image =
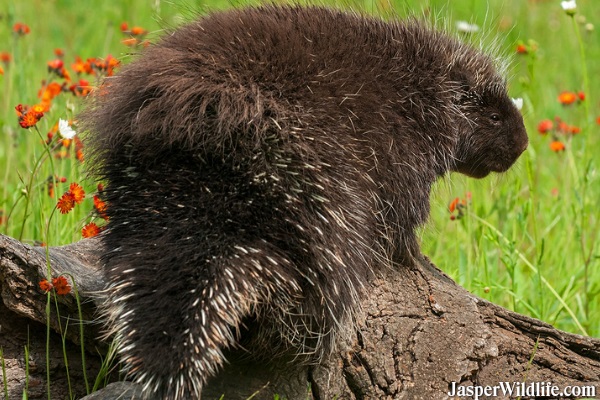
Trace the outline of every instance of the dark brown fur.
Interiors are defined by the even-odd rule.
[[[521,116],[507,96],[505,84],[489,56],[414,21],[391,23],[327,9],[272,6],[213,14],[168,35],[103,85],[84,120],[88,128],[98,178],[107,181],[109,228],[104,235],[106,273],[111,283],[106,313],[120,341],[120,353],[130,373],[150,392],[168,400],[198,397],[205,380],[221,367],[224,349],[235,344],[241,324],[251,319],[259,325],[254,339],[278,345],[277,350],[322,354],[332,348],[342,326],[351,322],[366,280],[381,266],[408,265],[419,249],[414,230],[428,219],[430,185],[446,172],[457,171],[476,177],[507,170],[528,145]]]

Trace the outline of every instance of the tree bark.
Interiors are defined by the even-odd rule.
[[[592,387],[600,395],[600,340],[562,332],[545,323],[507,310],[476,297],[457,285],[423,256],[414,268],[400,268],[386,271],[372,281],[363,302],[361,314],[347,341],[331,356],[318,365],[300,365],[292,360],[252,361],[240,350],[231,350],[228,356],[229,362],[218,376],[210,380],[202,397],[210,400],[225,394],[226,399],[246,398],[254,394],[254,399],[272,398],[275,393],[290,399],[447,399],[454,386],[498,386],[500,382],[532,384],[549,382],[562,389],[567,386]],[[27,246],[5,236],[0,236],[0,341],[7,378],[9,399],[21,399],[26,377],[24,347],[29,345],[29,358],[35,360],[35,369],[29,368],[29,398],[46,398],[45,330],[47,297],[37,284],[47,273],[45,248]],[[94,239],[49,249],[53,277],[67,273],[74,277],[83,308],[84,332],[88,377],[95,378],[100,366],[100,357],[106,350],[106,344],[98,340],[102,328],[94,312],[102,300],[100,294],[104,284],[99,266],[100,242]],[[64,331],[66,318],[70,323],[65,336],[74,343],[67,344],[71,383],[77,396],[85,395],[79,349],[78,313],[74,293],[57,297],[60,320],[56,316],[56,307],[52,305],[51,328],[57,332]],[[63,398],[66,376],[60,334],[53,333],[50,354],[52,398]],[[129,388],[133,392],[135,385],[117,384],[86,399],[111,398]],[[501,391],[496,398],[508,398]],[[554,395],[547,398],[568,397]]]

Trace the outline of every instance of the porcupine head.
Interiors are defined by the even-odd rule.
[[[207,379],[216,374],[224,362],[223,351],[239,344],[240,336],[251,335],[248,351],[258,348],[267,360],[281,353],[307,354],[317,360],[332,349],[351,323],[368,278],[381,266],[408,265],[419,250],[414,230],[428,218],[430,185],[439,177],[452,170],[476,177],[507,170],[528,145],[521,115],[507,96],[505,82],[489,56],[419,22],[388,22],[323,8],[266,6],[211,14],[168,34],[103,83],[81,119],[88,131],[91,171],[106,184],[103,195],[107,203],[108,229],[100,236],[105,249],[103,264],[108,283],[105,313],[127,373],[143,386],[146,396],[174,400],[199,398]]]

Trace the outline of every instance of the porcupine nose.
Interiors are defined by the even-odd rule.
[[[517,158],[526,150],[528,146],[528,141],[529,143],[527,132],[522,119],[521,119],[517,125],[516,132],[515,131]]]

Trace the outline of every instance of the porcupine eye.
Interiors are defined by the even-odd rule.
[[[496,126],[498,126],[502,125],[502,121],[501,116],[497,113],[492,113],[489,118],[490,118],[492,124]]]

